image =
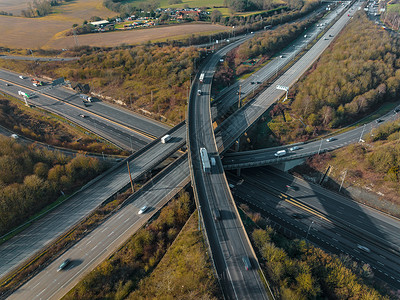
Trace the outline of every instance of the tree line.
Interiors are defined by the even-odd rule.
[[[275,232],[270,226],[265,229],[255,229],[251,235],[256,249],[262,259],[261,266],[266,272],[275,294],[281,299],[389,299],[389,297],[382,295],[372,287],[373,272],[371,268],[368,264],[358,264],[354,262],[347,256],[343,256],[339,257],[335,255],[329,254],[320,249],[313,246],[308,246],[304,240],[289,240]]]
[[[294,40],[300,36],[304,31],[308,27],[317,20],[313,18],[303,21],[282,25],[273,30],[268,30],[263,33],[257,35],[239,46],[228,53],[224,61],[219,67],[214,77],[214,82],[216,86],[212,88],[218,90],[225,86],[232,84],[236,78],[244,74],[252,72],[255,66],[257,66],[263,63],[276,53],[290,44]],[[252,59],[254,62],[245,62]],[[255,59],[259,60],[256,64]]]
[[[76,156],[75,158],[67,157],[59,153],[35,148],[35,146],[25,146],[10,138],[0,136],[0,235],[4,234],[24,222],[31,216],[38,212],[43,208],[56,200],[62,193],[67,194],[73,191],[78,187],[82,185],[98,175],[105,170],[106,166],[97,159],[80,156]]]
[[[187,100],[191,77],[194,69],[194,64],[198,64],[200,59],[200,52],[193,47],[189,48],[152,45],[144,45],[122,50],[82,49],[82,56],[78,61],[61,64],[56,62],[37,65],[35,71],[39,74],[46,74],[51,77],[56,78],[61,76],[73,81],[90,84],[91,91],[123,101],[127,107],[131,107],[140,112],[145,111],[155,118],[177,123],[183,120],[185,116],[185,104]]]
[[[30,2],[28,2],[28,7],[26,10],[22,10],[21,13],[22,16],[30,18],[41,17],[45,16],[51,13],[52,12],[52,8],[53,6],[57,6],[63,3],[64,2],[69,2],[73,0],[34,0]]]
[[[367,19],[363,12],[359,12],[353,18],[351,22],[338,37],[331,47],[325,51],[319,60],[302,80],[292,90],[291,96],[294,100],[283,105],[278,105],[276,109],[272,111],[273,121],[269,123],[271,129],[281,142],[286,142],[290,140],[304,140],[334,128],[338,128],[354,122],[374,110],[385,101],[395,100],[400,88],[400,61],[399,40],[390,38],[389,34]],[[281,111],[285,111],[286,123],[281,116]]]

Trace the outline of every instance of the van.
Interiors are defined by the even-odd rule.
[[[161,143],[166,144],[171,138],[171,136],[167,134],[168,135],[163,136],[161,139]]]
[[[274,155],[277,157],[285,156],[286,154],[286,150],[279,150],[281,151],[277,151]]]

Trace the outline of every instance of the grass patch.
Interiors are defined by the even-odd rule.
[[[169,247],[176,237],[190,216],[192,212],[193,201],[188,193],[182,192],[177,198],[173,200],[157,214],[155,219],[147,226],[140,229],[109,259],[105,261],[84,277],[63,299],[96,299],[113,298],[122,299],[128,296],[130,292],[136,289],[140,280],[150,275],[157,266]]]
[[[191,299],[222,299],[217,281],[212,270],[213,267],[207,254],[207,249],[202,234],[198,230],[198,215],[196,210],[191,216],[161,261],[151,274],[151,275],[141,280],[137,289],[129,295],[128,299],[177,299],[189,294]]]

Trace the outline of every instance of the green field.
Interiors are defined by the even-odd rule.
[[[395,3],[397,4],[388,4],[387,7],[387,11],[390,13],[395,13],[400,14],[400,3]]]

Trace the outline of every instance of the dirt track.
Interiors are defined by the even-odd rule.
[[[104,46],[117,46],[123,43],[128,44],[135,44],[145,42],[149,40],[151,41],[191,34],[215,31],[224,31],[228,28],[220,25],[204,24],[186,24],[184,25],[179,25],[164,27],[157,27],[146,29],[133,30],[117,32],[95,33],[94,34],[80,35],[77,38],[79,45]],[[71,36],[69,37],[64,37],[59,39],[53,40],[46,44],[46,48],[69,48],[75,46],[74,38]]]

